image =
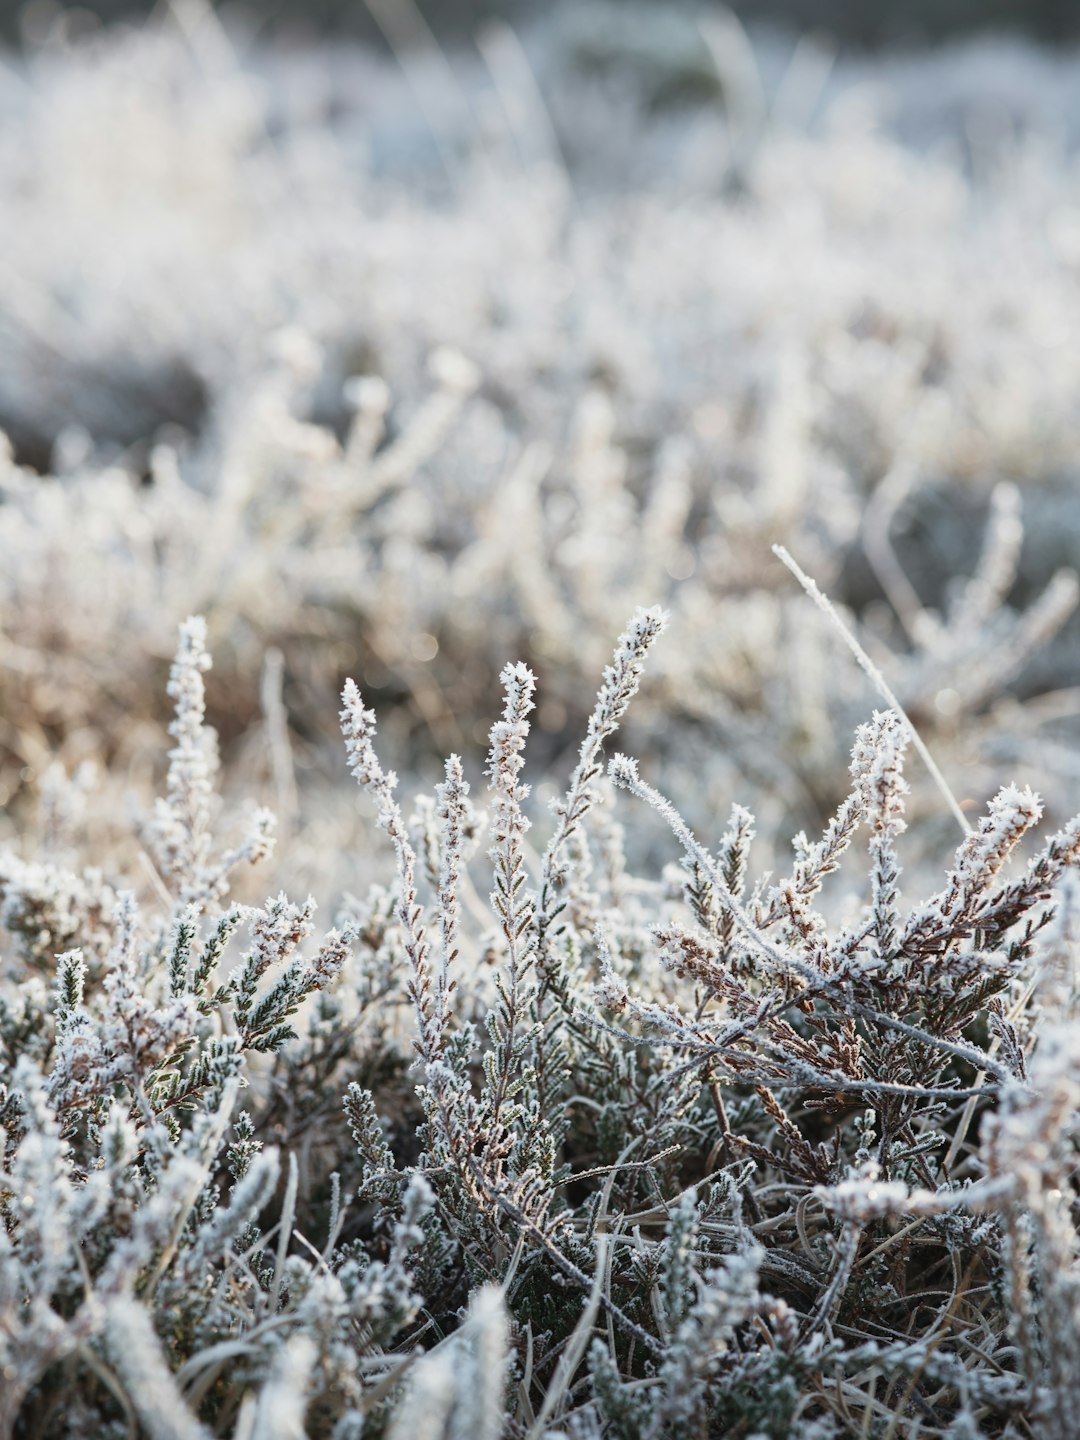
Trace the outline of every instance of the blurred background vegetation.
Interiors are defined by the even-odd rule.
[[[205,613],[215,660],[207,698],[232,794],[256,794],[286,817],[280,883],[334,893],[327,852],[352,876],[358,827],[335,717],[343,677],[355,675],[377,713],[385,758],[425,791],[451,749],[479,776],[506,659],[524,659],[542,682],[529,764],[561,776],[573,755],[614,637],[639,603],[670,605],[674,622],[625,739],[707,834],[736,797],[753,797],[763,836],[819,828],[847,792],[848,739],[878,699],[769,549],[782,543],[846,611],[963,798],[975,808],[1007,778],[1039,788],[1063,820],[1080,808],[1080,52],[1031,39],[1070,31],[1075,5],[782,0],[791,28],[768,33],[781,0],[746,0],[739,25],[716,6],[631,0],[498,0],[513,24],[483,27],[497,0],[287,0],[248,7],[184,0],[144,7],[99,0],[121,26],[41,0],[0,10],[26,44],[0,68],[0,649],[0,830],[36,807],[38,781],[53,766],[97,765],[116,792],[96,813],[123,814],[128,791],[149,794],[167,744],[164,684],[180,620]],[[936,857],[941,805],[923,786],[909,812]]]
[[[1066,41],[1080,36],[1080,4],[1075,0],[733,0],[731,7],[744,22],[778,23],[802,31],[813,30],[853,46],[918,45],[984,30],[1017,32],[1052,41]],[[378,40],[382,32],[364,0],[248,0],[243,4],[230,0],[216,6],[223,16],[288,41],[327,33],[367,41]],[[546,5],[535,0],[421,0],[418,8],[437,36],[447,39],[471,31],[490,18],[537,18]],[[14,40],[61,7],[51,0],[0,0],[0,33]],[[148,16],[158,7],[146,0],[90,0],[77,8],[87,24]],[[685,0],[663,0],[655,8],[706,11],[710,6]],[[382,0],[381,8],[389,8],[397,0]]]

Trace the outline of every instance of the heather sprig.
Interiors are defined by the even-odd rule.
[[[442,1041],[439,1025],[443,1012],[436,1013],[429,966],[430,946],[421,918],[416,886],[416,857],[394,793],[398,779],[393,771],[384,772],[374,749],[375,713],[364,707],[358,688],[350,678],[344,686],[340,716],[351,771],[360,785],[369,793],[375,803],[377,827],[387,831],[394,846],[398,875],[397,913],[410,966],[409,990],[416,1012],[418,1024],[417,1044],[422,1058],[428,1063],[438,1058]]]

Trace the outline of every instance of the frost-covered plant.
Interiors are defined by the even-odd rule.
[[[191,618],[183,627],[168,689],[177,706],[166,791],[143,831],[158,866],[148,901],[127,890],[88,889],[58,865],[44,871],[7,858],[2,885],[5,925],[11,938],[25,940],[34,913],[33,943],[10,953],[0,1002],[3,1148],[3,1305],[0,1334],[5,1379],[0,1406],[3,1434],[105,1432],[127,1413],[153,1434],[207,1434],[202,1420],[243,1407],[244,1387],[221,1381],[235,1369],[272,1390],[297,1344],[331,1387],[359,1385],[346,1336],[354,1325],[373,1335],[400,1327],[415,1311],[405,1258],[420,1243],[428,1193],[419,1178],[401,1196],[402,1218],[385,1262],[337,1249],[342,1184],[337,1174],[314,1187],[330,1204],[326,1257],[289,1256],[301,1179],[293,1151],[275,1230],[256,1223],[279,1185],[279,1148],[264,1137],[296,1142],[285,1123],[298,1108],[308,1126],[324,1101],[323,1079],[361,1038],[367,1008],[387,993],[375,966],[350,999],[326,996],[359,945],[373,942],[347,919],[309,950],[315,901],[296,906],[282,894],[260,907],[227,904],[229,875],[241,860],[257,863],[268,853],[269,817],[258,812],[249,842],[221,853],[214,847],[213,734],[204,723],[204,622]],[[324,1005],[287,1061],[279,1057],[296,1035],[290,1019],[316,994]],[[58,1366],[83,1376],[55,1406]],[[237,1108],[241,1087],[260,1098]]]
[[[1080,1427],[1077,1189],[1076,655],[1077,225],[1069,203],[1075,62],[1016,50],[826,64],[812,44],[756,58],[730,18],[687,29],[674,8],[573,4],[512,32],[489,30],[476,57],[339,55],[230,48],[208,8],[187,3],[153,26],[68,42],[62,28],[0,75],[0,205],[8,221],[0,284],[0,660],[0,1384],[0,1435],[632,1440],[1073,1437]],[[872,681],[830,658],[835,616],[808,575],[824,585],[887,708],[869,716]],[[343,771],[336,693],[348,761],[378,824],[366,827]],[[985,92],[1017,118],[999,144],[983,121]],[[775,543],[831,619],[825,623],[772,560]],[[616,628],[644,593],[664,603],[633,615],[587,708]],[[451,750],[433,794],[420,772]]]
[[[1030,788],[1006,785],[964,835],[941,884],[920,902],[904,897],[907,722],[886,710],[860,725],[850,757],[850,791],[816,842],[798,834],[788,874],[754,877],[755,816],[738,802],[716,841],[702,840],[627,755],[608,757],[609,778],[664,820],[682,864],[639,875],[628,861],[603,762],[669,616],[658,608],[638,611],[617,643],[566,790],[544,822],[522,777],[539,683],[524,664],[504,668],[504,711],[491,727],[485,807],[451,755],[434,801],[407,817],[376,749],[375,716],[349,680],[340,713],[349,764],[393,845],[395,881],[345,902],[336,928],[315,940],[315,900],[233,904],[227,892],[237,862],[265,858],[269,825],[260,818],[250,845],[221,850],[200,620],[185,621],[169,685],[176,709],[164,797],[140,828],[155,864],[89,887],[65,869],[7,857],[0,871],[7,936],[0,1004],[0,1434],[264,1437],[704,1437],[735,1434],[781,1437],[1072,1435],[1080,1413],[1075,1156],[1079,817],[1017,858],[1043,807]],[[486,810],[488,881],[475,854]]]

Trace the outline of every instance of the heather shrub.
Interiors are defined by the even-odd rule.
[[[433,798],[407,818],[376,749],[375,717],[350,679],[340,714],[348,761],[394,854],[394,881],[346,898],[332,928],[316,935],[314,899],[231,903],[233,871],[266,858],[273,820],[256,811],[245,842],[220,846],[213,733],[205,722],[205,624],[186,621],[167,686],[175,708],[164,793],[138,826],[146,862],[133,877],[87,868],[56,825],[40,856],[5,856],[0,871],[6,965],[0,1002],[3,1174],[0,1190],[0,1416],[5,1434],[639,1436],[1072,1435],[1077,1418],[1073,1162],[1079,818],[1015,855],[1038,825],[1043,803],[1030,789],[1006,785],[962,837],[938,887],[918,903],[900,898],[910,723],[896,711],[875,712],[855,733],[848,795],[816,841],[800,833],[782,878],[754,873],[755,816],[738,802],[718,835],[702,841],[627,755],[609,752],[668,616],[641,609],[616,644],[570,778],[536,848],[523,770],[537,680],[522,663],[506,665],[480,802],[453,755]],[[672,862],[657,874],[630,868],[622,827],[647,824],[649,807],[669,831]],[[830,898],[840,875],[863,886]],[[613,786],[635,803],[612,813]]]
[[[1076,507],[1075,62],[991,44],[915,59],[855,60],[747,35],[719,11],[695,26],[672,7],[565,6],[443,54],[416,32],[394,60],[362,50],[284,52],[223,31],[205,5],[181,2],[143,28],[89,33],[38,6],[36,43],[0,75],[0,609],[0,1435],[481,1440],[1072,1439],[1080,1430],[1075,1147],[1077,1024]]]

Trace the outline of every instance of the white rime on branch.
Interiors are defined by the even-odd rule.
[[[0,1434],[16,1437],[49,1416],[60,1384],[69,1434],[137,1427],[149,1436],[359,1440],[371,1424],[392,1436],[501,1440],[568,1435],[702,1439],[717,1431],[837,1439],[881,1421],[899,1433],[917,1411],[928,1435],[1003,1434],[1023,1415],[1054,1440],[1071,1440],[1080,1412],[1075,1177],[1078,818],[1018,860],[1044,804],[1028,786],[1002,786],[923,902],[909,902],[907,725],[895,711],[875,712],[854,734],[847,793],[815,841],[798,834],[788,875],[754,877],[755,816],[737,800],[710,847],[626,754],[609,759],[610,779],[658,813],[683,854],[681,868],[631,867],[620,820],[602,801],[602,749],[620,727],[666,616],[639,610],[619,639],[546,847],[534,852],[525,753],[539,682],[523,663],[503,669],[504,709],[489,731],[487,806],[472,801],[463,756],[451,755],[435,794],[406,821],[375,749],[375,718],[350,680],[340,713],[348,763],[393,844],[394,882],[347,898],[331,929],[316,933],[316,903],[279,892],[257,907],[228,901],[232,861],[214,860],[209,821],[219,808],[207,749],[201,624],[186,621],[173,671],[174,747],[156,822],[158,872],[148,892],[79,879],[59,862],[0,860],[4,922],[12,944],[0,1009]],[[473,847],[487,822],[490,911],[478,901]],[[833,890],[854,884],[864,828],[867,876],[837,916]]]

